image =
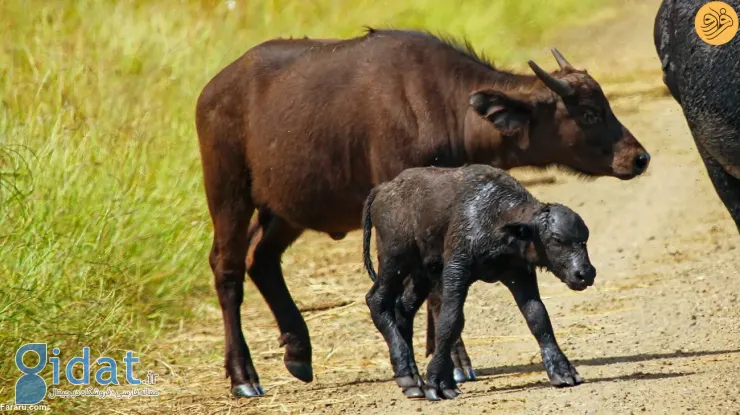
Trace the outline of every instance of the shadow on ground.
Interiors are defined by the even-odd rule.
[[[724,350],[685,352],[677,351],[673,353],[645,353],[641,354],[573,360],[573,366],[602,366],[623,363],[634,363],[648,361],[698,357],[740,353],[740,349],[736,350]],[[620,376],[586,379],[586,383],[596,383],[631,380],[649,380],[681,377],[695,374],[695,372],[651,373],[646,373],[641,370],[634,373]],[[544,373],[544,369],[541,363],[506,366],[494,368],[483,368],[476,371],[480,378],[505,375],[517,375],[540,372]],[[332,389],[355,385],[381,383],[394,381],[389,377],[382,378],[360,379],[348,382],[328,384],[311,388],[312,391]],[[548,388],[552,386],[546,381],[536,381],[520,385],[515,385],[494,389],[501,392],[518,391],[528,389]],[[471,392],[468,396],[476,396],[477,394]]]
[[[652,373],[651,373],[637,372],[632,374],[619,376],[598,378],[590,379],[586,379],[584,384],[590,384],[610,382],[636,380],[653,380],[675,378],[693,375],[695,372]],[[549,388],[553,387],[548,381],[534,381],[523,384],[513,385],[497,388],[493,388],[493,392],[502,392],[506,393]],[[465,397],[490,396],[491,391],[466,393]]]
[[[685,352],[677,351],[673,353],[663,353],[643,354],[585,359],[578,359],[570,362],[575,366],[601,366],[619,363],[634,363],[655,360],[664,360],[669,359],[698,357],[716,355],[740,353],[740,350],[717,350],[715,351],[705,351]],[[535,364],[519,365],[492,368],[487,368],[477,369],[476,372],[479,376],[490,376],[512,374],[521,374],[544,371],[543,366],[539,363]]]

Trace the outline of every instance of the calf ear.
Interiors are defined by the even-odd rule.
[[[478,114],[493,124],[502,134],[507,136],[516,135],[526,126],[531,117],[533,109],[531,103],[505,94],[499,91],[488,90],[476,91],[470,95],[469,104],[474,110]]]
[[[508,223],[503,226],[502,230],[508,235],[522,241],[531,241],[534,239],[535,231],[534,226],[531,224],[520,222],[511,222],[513,223]]]
[[[513,249],[516,254],[528,260],[529,259],[528,252],[529,252],[533,242],[535,234],[535,229],[532,224],[516,222],[506,224],[501,228],[506,237],[506,243],[510,249]]]

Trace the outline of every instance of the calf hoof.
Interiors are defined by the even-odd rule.
[[[428,383],[424,386],[424,390],[425,396],[428,400],[436,401],[442,399],[453,399],[463,392],[455,385],[453,387],[449,387],[451,382],[441,381],[438,386],[433,385],[435,384]]]
[[[461,383],[466,381],[467,380],[463,371],[461,368],[454,368],[453,372],[453,376],[456,382]]]
[[[403,389],[403,393],[407,398],[414,399],[423,398],[426,396],[425,395],[421,388],[417,386],[416,386],[405,389]]]
[[[574,386],[583,383],[583,379],[572,365],[566,360],[560,362],[553,367],[548,372],[551,384],[556,387],[563,387]]]
[[[423,384],[417,374],[415,377],[409,376],[405,376],[395,379],[398,386],[401,387],[403,394],[408,398],[414,399],[419,398],[423,398],[425,395],[421,388]]]
[[[468,381],[474,381],[478,379],[473,368],[469,366],[466,366],[462,368],[455,368],[453,372],[453,377],[457,383],[462,383]]]
[[[438,394],[436,389],[430,388],[426,388],[424,392],[425,392],[425,396],[427,400],[433,401],[437,401],[441,400],[441,399]]]
[[[556,374],[551,378],[550,382],[553,386],[558,387],[564,387],[575,386],[581,384],[584,380],[579,374],[575,373],[573,374],[568,374],[564,375]]]
[[[238,399],[243,397],[248,398],[256,397],[260,397],[264,395],[264,391],[261,386],[257,383],[253,384],[246,384],[238,385],[232,388],[231,392],[234,397]]]
[[[453,399],[457,397],[461,392],[458,388],[452,389],[444,389],[438,390],[432,387],[426,387],[424,393],[427,400],[436,401],[443,399]]]
[[[310,363],[294,361],[285,361],[285,365],[288,371],[295,377],[302,381],[307,383],[312,382],[313,378],[313,374],[312,367]]]

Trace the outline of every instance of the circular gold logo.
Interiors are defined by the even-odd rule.
[[[712,1],[700,8],[695,18],[695,26],[698,36],[707,43],[713,45],[721,45],[725,44],[734,38],[738,31],[738,17],[734,9],[726,3],[719,1]]]

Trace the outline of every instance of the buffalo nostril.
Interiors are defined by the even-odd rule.
[[[634,172],[637,174],[643,173],[647,168],[649,164],[651,156],[646,152],[642,152],[635,158],[634,163]]]

